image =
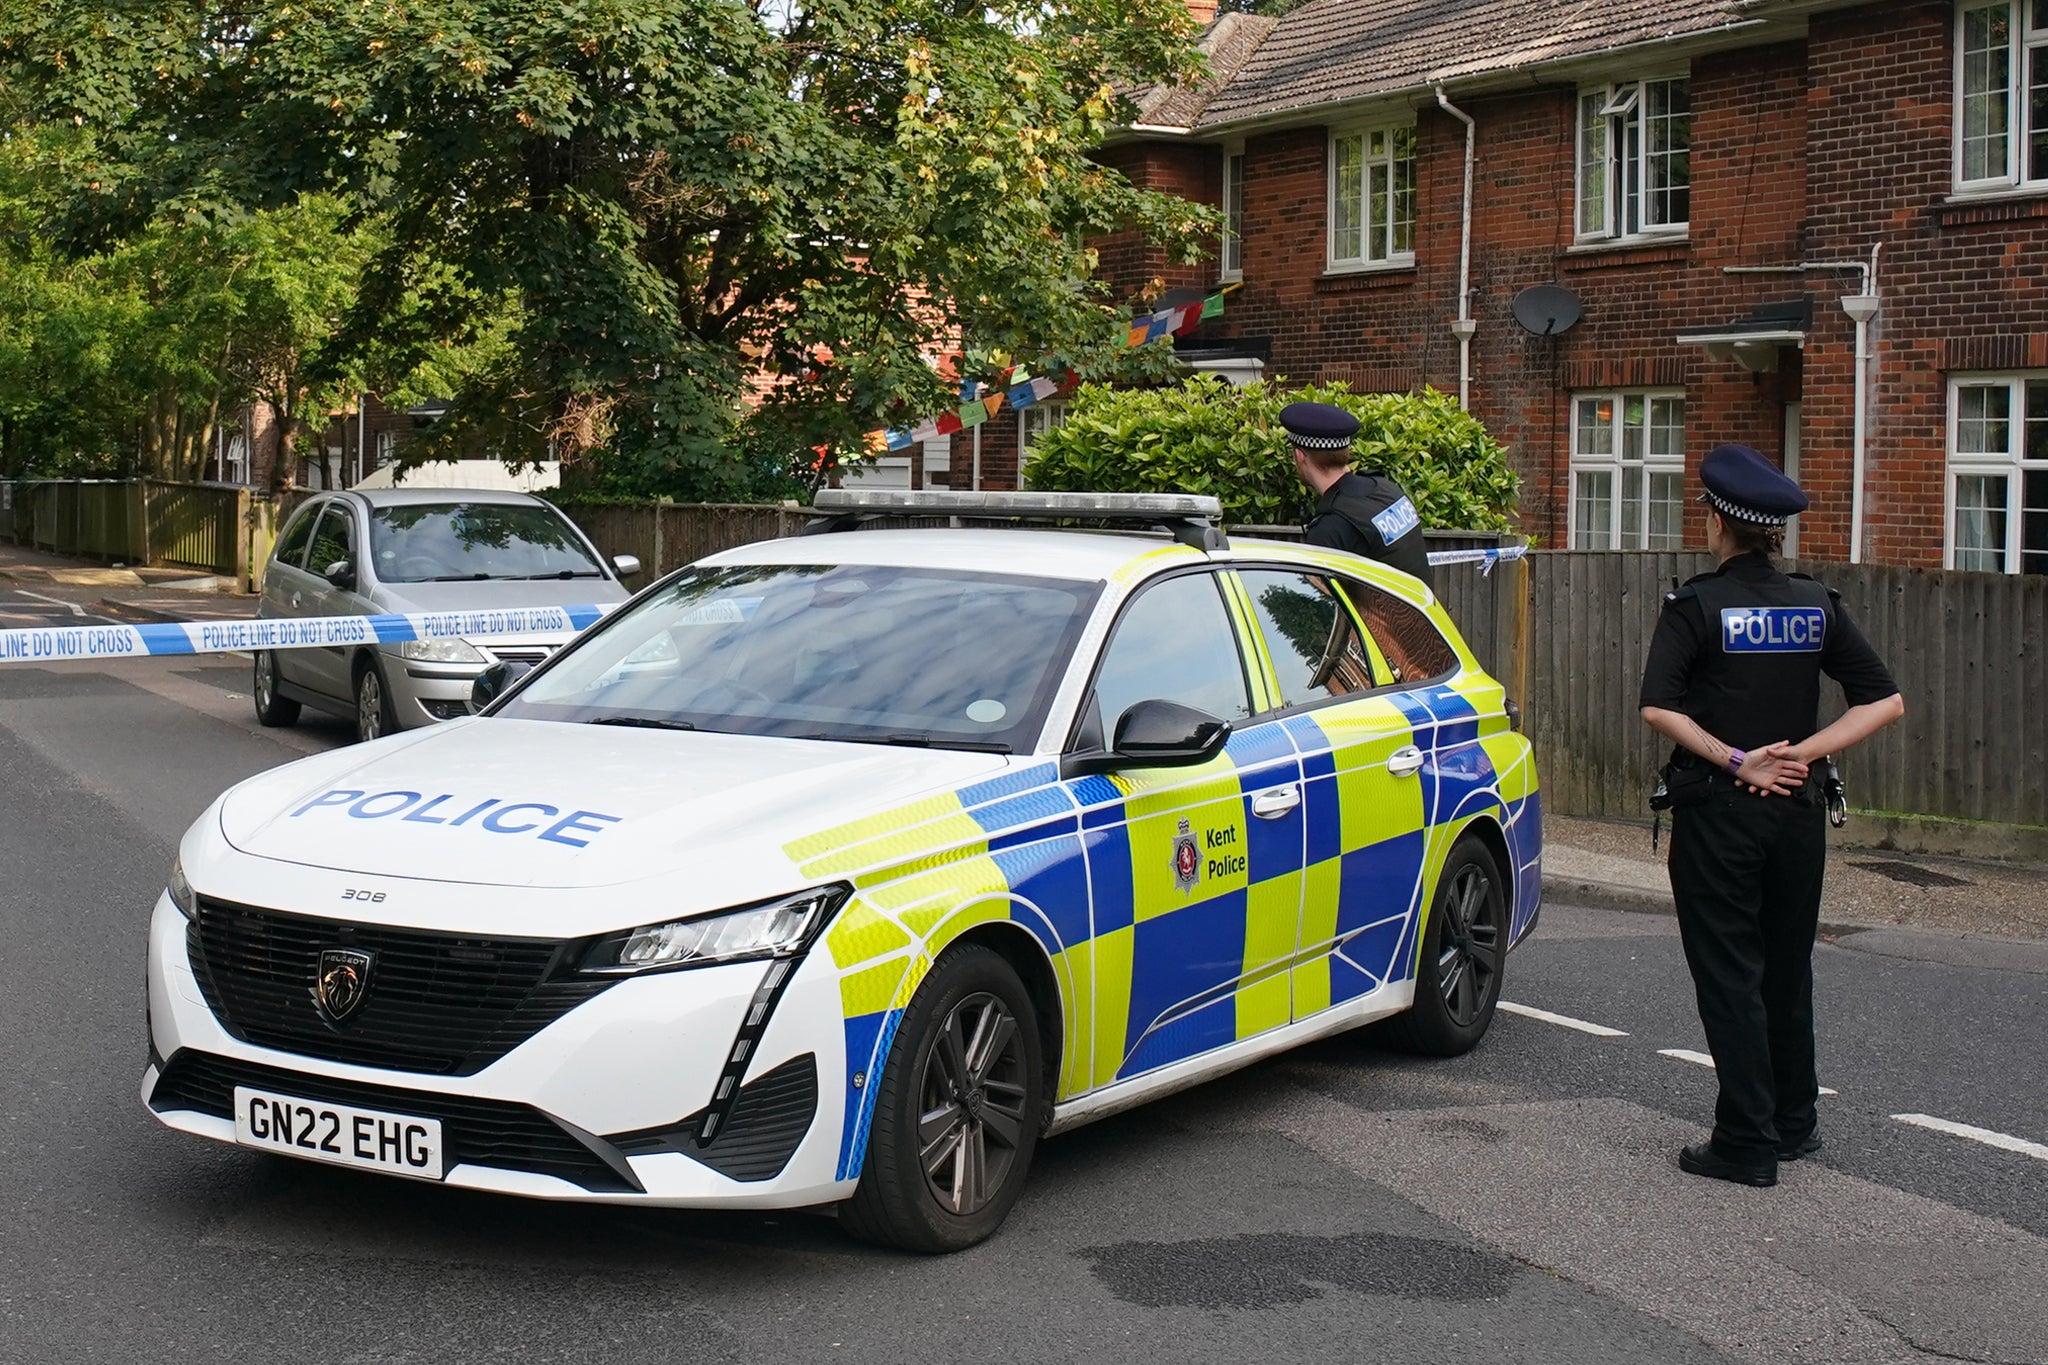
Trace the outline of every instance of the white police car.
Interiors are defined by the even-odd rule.
[[[1499,684],[1484,674],[1424,586],[1377,564],[1297,545],[1223,541],[1206,498],[838,494],[843,523],[878,505],[1152,520],[1171,536],[1025,529],[869,530],[760,543],[714,556],[653,586],[495,701],[487,714],[292,763],[232,788],[188,832],[150,931],[148,1107],[168,1126],[265,1150],[477,1189],[559,1199],[696,1207],[836,1206],[856,1234],[912,1249],[957,1249],[991,1233],[1015,1200],[1039,1139],[1321,1036],[1379,1020],[1414,1048],[1448,1055],[1472,1046],[1490,1023],[1506,953],[1538,913],[1540,818],[1533,759]]]

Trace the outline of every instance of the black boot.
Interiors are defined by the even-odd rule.
[[[1823,1142],[1816,1128],[1797,1143],[1779,1146],[1777,1156],[1780,1162],[1794,1161],[1814,1154],[1822,1148]]]
[[[1709,1142],[1701,1142],[1684,1147],[1677,1158],[1680,1169],[1692,1174],[1757,1187],[1771,1187],[1777,1183],[1777,1161],[1773,1159],[1752,1163],[1732,1160],[1717,1153]]]

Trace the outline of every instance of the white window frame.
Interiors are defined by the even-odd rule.
[[[1690,82],[1687,72],[1664,72],[1601,85],[1581,86],[1577,94],[1575,124],[1574,228],[1576,242],[1600,244],[1681,237],[1689,231],[1691,187]],[[1674,84],[1685,88],[1687,132],[1683,148],[1667,150],[1664,155],[1685,155],[1687,208],[1685,218],[1653,223],[1646,219],[1654,191],[1650,189],[1653,153],[1647,123],[1650,86]],[[1589,105],[1599,99],[1601,178],[1600,221],[1589,226],[1588,168],[1591,136],[1588,126]],[[1634,146],[1617,151],[1614,145],[1614,123],[1625,120],[1634,137]],[[1634,222],[1630,222],[1630,192],[1625,185],[1616,193],[1615,171],[1634,178]]]
[[[1065,400],[1051,399],[1038,402],[1018,410],[1018,451],[1020,463],[1028,455],[1032,441],[1039,435],[1062,424],[1067,417],[1068,405]]]
[[[1957,194],[2009,191],[2026,188],[2048,188],[2048,140],[2035,166],[2032,145],[2036,134],[2048,139],[2048,127],[2032,128],[2028,101],[2030,72],[2036,62],[2042,63],[2042,82],[2048,85],[2048,5],[2038,0],[2000,0],[1986,4],[1961,0],[1956,7],[1954,34],[1953,97],[1953,181]],[[2003,89],[2005,168],[2001,174],[1968,176],[1966,143],[1968,56],[1965,51],[1969,16],[1993,10],[2004,10],[2007,19],[2006,78]]]
[[[1682,388],[1659,387],[1612,390],[1573,391],[1569,396],[1570,406],[1568,475],[1566,493],[1567,548],[1574,549],[1682,550],[1685,539],[1685,505],[1683,500],[1685,392]],[[1606,544],[1585,543],[1579,528],[1580,476],[1583,472],[1609,474],[1608,502],[1611,510]],[[1650,544],[1651,475],[1675,475],[1681,480],[1677,538],[1673,544]],[[1608,452],[1595,455],[1581,454],[1582,403],[1612,401]],[[1623,545],[1621,515],[1624,475],[1628,469],[1640,469],[1643,480],[1640,518],[1635,529],[1636,545]],[[1654,403],[1675,400],[1680,404],[1675,450],[1653,453],[1651,435]],[[1638,458],[1630,459],[1626,447],[1627,412],[1630,400],[1641,400],[1643,405],[1642,448]]]
[[[1348,124],[1330,128],[1326,146],[1326,273],[1350,273],[1414,268],[1416,258],[1414,243],[1420,224],[1419,201],[1419,150],[1414,122]],[[1359,144],[1358,218],[1360,237],[1357,255],[1339,255],[1339,203],[1350,197],[1340,192],[1339,143],[1356,138]],[[1401,140],[1407,145],[1408,247],[1398,249],[1395,233],[1398,197],[1397,170],[1403,159],[1396,154]],[[1371,223],[1373,169],[1387,172],[1387,214],[1379,224]],[[1367,151],[1374,136],[1385,137],[1385,151],[1376,159],[1368,160]]]
[[[2044,389],[2035,423],[2048,428],[2048,370],[1958,375],[1949,380],[1942,540],[1944,568],[2019,574],[2024,571],[2025,512],[2048,515],[2048,508],[2027,509],[2025,501],[2025,475],[2036,472],[2048,480],[2048,458],[2027,458],[2028,390],[2030,383]],[[1995,569],[1958,565],[1956,535],[1959,481],[1966,476],[2002,476],[2006,481],[2004,545],[2000,548],[2001,567]],[[1961,448],[1962,390],[2004,388],[2008,395],[2006,444],[2003,450],[1965,452]]]
[[[1225,142],[1221,150],[1220,206],[1224,221],[1219,243],[1219,282],[1230,282],[1242,279],[1243,270],[1244,189],[1243,184],[1245,153],[1243,141]]]

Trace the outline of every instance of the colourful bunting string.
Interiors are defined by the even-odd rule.
[[[1050,399],[1070,387],[1075,376],[1068,372],[1033,376],[1025,365],[1013,365],[999,372],[985,388],[983,381],[961,380],[958,390],[960,402],[957,411],[929,418],[908,429],[894,429],[867,433],[864,439],[869,450],[901,450],[915,443],[975,427],[994,416],[1006,405],[1019,410]],[[1194,301],[1132,318],[1125,344],[1135,347],[1168,335],[1180,336],[1208,320],[1224,315],[1224,296],[1241,286],[1233,283]]]

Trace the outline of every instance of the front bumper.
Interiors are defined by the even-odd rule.
[[[489,663],[503,657],[538,664],[569,641],[567,636],[488,637],[467,641],[484,655],[483,663],[457,664],[410,660],[403,657],[395,645],[382,649],[380,660],[388,685],[393,711],[401,728],[414,728],[471,714],[470,699],[473,684]]]
[[[451,1160],[442,1184],[559,1200],[687,1207],[791,1208],[834,1202],[849,1195],[855,1182],[835,1180],[844,1123],[844,1033],[836,977],[797,965],[748,1061],[738,1102],[712,1144],[701,1147],[687,1121],[710,1103],[768,966],[757,962],[628,978],[579,1004],[473,1075],[442,1076],[348,1064],[256,1046],[232,1035],[208,1005],[187,946],[188,923],[166,897],[160,897],[151,921],[148,967],[151,1060],[142,1080],[142,1099],[160,1121],[173,1128],[233,1143],[232,1088],[244,1084],[293,1096],[441,1119]],[[742,1149],[761,1145],[767,1113],[795,1148],[773,1174]],[[793,1107],[810,1075],[816,1076],[807,1126]]]

